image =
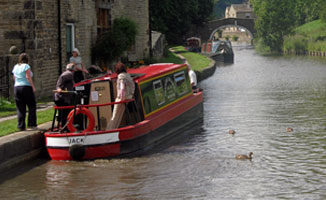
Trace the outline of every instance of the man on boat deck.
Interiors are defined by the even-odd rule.
[[[115,70],[117,74],[118,74],[116,88],[117,86],[117,96],[115,100],[115,102],[123,101],[125,100],[132,99],[135,89],[135,85],[132,78],[131,77],[127,72],[125,66],[122,62],[118,62],[115,67]],[[112,117],[106,128],[108,130],[112,129],[119,128],[125,109],[125,104],[123,103],[121,104],[115,104],[114,107]]]
[[[66,66],[66,71],[62,73],[59,77],[57,81],[55,94],[54,95],[54,100],[56,105],[59,106],[67,106],[72,105],[73,101],[72,100],[72,95],[74,94],[65,92],[65,90],[70,91],[74,90],[73,89],[74,81],[73,71],[74,73],[74,65],[75,64],[71,63]],[[71,109],[60,109],[59,112],[59,120],[61,124],[62,128],[65,125],[67,121],[67,117]],[[64,131],[68,131],[67,127],[66,129],[65,127]]]

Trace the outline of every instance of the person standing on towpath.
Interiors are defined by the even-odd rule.
[[[15,80],[14,89],[14,94],[17,110],[17,115],[18,123],[17,127],[20,131],[24,131],[26,128],[25,122],[26,112],[26,104],[28,107],[29,112],[28,115],[28,128],[33,130],[38,128],[37,127],[36,105],[35,94],[36,90],[32,78],[33,74],[30,67],[29,62],[29,57],[27,53],[23,53],[19,55],[18,62],[14,67],[12,71],[14,82]]]

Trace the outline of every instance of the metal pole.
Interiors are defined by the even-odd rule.
[[[151,10],[151,0],[148,0],[148,6],[149,22],[149,48],[150,58],[154,57],[153,56],[152,43],[152,33],[151,18],[152,17]]]
[[[61,1],[59,0],[57,0],[57,4],[58,20],[57,18],[58,22],[58,48],[59,64],[59,68],[58,73],[59,71],[59,77],[62,72],[62,43],[61,25]]]

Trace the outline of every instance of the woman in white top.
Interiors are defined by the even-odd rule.
[[[117,80],[117,96],[114,102],[118,102],[130,99],[132,99],[134,94],[135,88],[135,84],[133,80],[129,74],[128,74],[124,64],[122,62],[118,62],[115,67],[115,70],[118,75]],[[108,130],[112,129],[119,128],[125,109],[125,104],[115,104],[114,107],[112,117],[106,128]]]
[[[80,57],[80,53],[78,49],[76,48],[74,48],[72,52],[72,58],[71,56],[69,62],[74,64],[75,65],[74,68],[75,72],[74,73],[74,82],[76,83],[80,82],[85,79],[84,78],[83,72],[88,74],[88,72],[85,68],[82,62],[82,58]]]

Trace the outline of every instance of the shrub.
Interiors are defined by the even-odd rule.
[[[305,54],[307,50],[308,42],[305,38],[304,36],[300,35],[295,35],[293,36],[286,36],[284,39],[283,47],[283,51],[290,53],[301,54]]]
[[[232,38],[233,41],[238,41],[239,37],[235,35],[233,35]]]
[[[259,38],[255,38],[257,39],[254,39],[254,44],[256,51],[260,54],[265,55],[271,53],[271,51],[270,47],[269,47],[264,43],[263,39]]]
[[[93,54],[95,58],[102,60],[106,62],[111,62],[118,58],[135,43],[137,32],[137,27],[136,23],[129,19],[120,17],[114,20],[114,22],[111,30],[108,31],[99,36],[93,49]]]

